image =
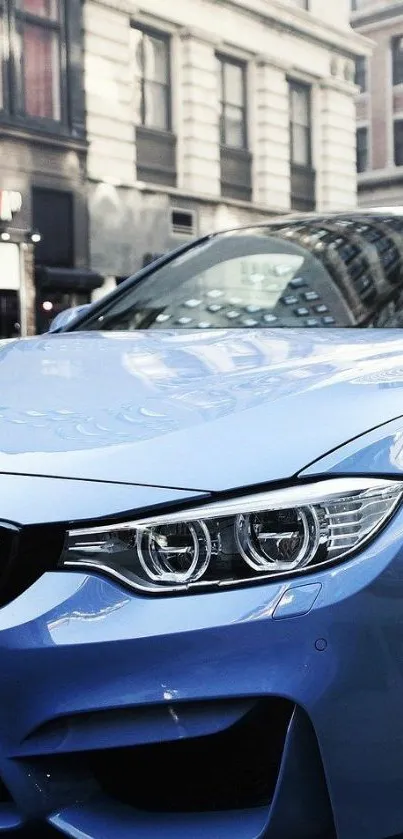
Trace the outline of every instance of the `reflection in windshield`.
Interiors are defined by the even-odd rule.
[[[121,330],[182,328],[206,330],[238,327],[249,328],[287,326],[317,326],[350,325],[349,313],[336,286],[320,261],[305,248],[284,236],[273,236],[267,228],[254,228],[217,236],[181,257],[157,269],[147,278],[133,287],[99,317],[86,324],[86,329]]]
[[[357,214],[278,221],[270,225],[243,229],[214,236],[150,271],[143,279],[134,282],[83,323],[81,328],[121,331],[144,329],[185,329],[198,330],[240,328],[382,326],[401,326],[403,322],[403,218],[398,215]]]

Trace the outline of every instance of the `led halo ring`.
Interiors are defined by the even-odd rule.
[[[317,513],[313,507],[294,508],[303,529],[302,543],[295,558],[291,561],[272,560],[257,551],[251,534],[252,520],[256,514],[238,515],[235,522],[235,534],[238,547],[243,558],[252,569],[259,572],[275,571],[279,572],[295,570],[305,567],[316,553],[320,542],[320,525]],[[268,509],[267,513],[278,511]]]
[[[166,555],[158,556],[158,546],[156,542],[156,531],[163,530],[163,525],[155,527],[143,527],[138,530],[136,539],[138,556],[141,565],[148,578],[157,583],[170,583],[183,584],[195,582],[203,576],[210,562],[212,551],[212,540],[207,525],[201,520],[181,524],[187,528],[192,542],[190,549],[194,551],[194,555],[189,567],[184,571],[175,570],[170,563],[169,550],[164,548]],[[164,536],[163,532],[157,535]]]
[[[271,579],[300,575],[342,561],[368,546],[397,510],[402,510],[403,481],[372,478],[343,477],[320,480],[217,501],[168,513],[162,512],[152,518],[132,518],[123,522],[68,530],[58,567],[95,569],[135,590],[155,594],[159,588],[163,594],[196,591],[217,587],[228,588]]]

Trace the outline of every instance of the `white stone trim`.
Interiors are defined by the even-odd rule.
[[[222,39],[218,36],[208,31],[203,30],[196,27],[181,27],[179,30],[181,38],[184,40],[189,39],[196,40],[207,44],[216,46],[217,48],[223,43]]]
[[[271,0],[270,6],[263,0],[219,0],[224,5],[231,6],[246,14],[254,14],[283,31],[304,36],[329,48],[334,47],[346,55],[370,55],[372,51],[372,43],[365,37],[348,28],[344,31],[329,24],[310,14],[301,14],[301,10],[281,4],[276,0]],[[323,0],[323,2],[337,2],[337,0]]]
[[[131,21],[132,25],[138,24],[140,26],[148,27],[167,35],[168,36],[173,35],[179,31],[179,27],[168,18],[165,18],[165,16],[144,11],[141,9],[137,9],[136,13],[131,15]]]
[[[142,193],[155,194],[164,194],[180,199],[202,204],[221,205],[227,205],[230,207],[242,209],[257,213],[277,215],[281,216],[290,213],[290,208],[285,209],[277,205],[272,204],[268,205],[257,202],[247,202],[234,199],[230,199],[199,192],[194,192],[190,190],[156,185],[137,181],[134,185],[137,190]]]
[[[111,4],[110,0],[91,0],[91,2],[97,5],[103,6],[109,9],[113,9],[114,11],[119,12],[125,13],[128,15],[136,15],[138,12],[138,7],[136,3],[132,2],[132,0],[113,0],[113,4]]]

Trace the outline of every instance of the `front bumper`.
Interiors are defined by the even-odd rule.
[[[50,571],[0,613],[0,667],[4,678],[0,698],[0,809],[0,831],[45,836],[45,826],[60,835],[90,839],[158,839],[171,836],[177,839],[315,839],[387,839],[403,832],[403,716],[400,709],[403,684],[403,548],[403,511],[368,549],[348,563],[297,582],[264,585],[242,590],[163,599],[142,598],[96,575]]]

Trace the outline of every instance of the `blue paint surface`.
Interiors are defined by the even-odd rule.
[[[329,812],[339,839],[382,839],[403,833],[403,510],[356,557],[298,580],[273,581],[247,588],[160,598],[143,597],[99,575],[56,570],[57,563],[16,599],[0,608],[0,775],[12,799],[0,807],[0,832],[52,828],[55,834],[84,839],[170,839],[329,839]],[[56,335],[3,346],[0,351],[0,518],[24,527],[60,522],[91,521],[169,507],[233,490],[328,475],[403,475],[403,340],[398,332],[306,332],[181,334],[163,333]],[[286,701],[293,710],[285,738],[277,784],[269,801],[255,808],[216,812],[144,812],[105,795],[87,767],[88,753],[214,736],[239,724],[259,702]],[[156,766],[156,785],[165,783]]]

